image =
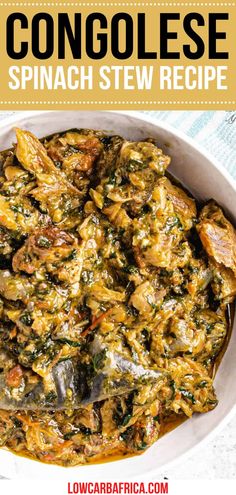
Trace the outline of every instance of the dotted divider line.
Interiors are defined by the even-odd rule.
[[[186,7],[190,6],[194,7],[198,6],[205,7],[209,6],[226,7],[236,7],[236,2],[194,2],[196,3],[190,2],[142,2],[134,2],[130,3],[124,2],[115,2],[109,3],[105,2],[79,3],[81,4],[70,2],[57,2],[59,3],[51,2],[10,2],[0,2],[0,7],[11,6],[16,6],[20,7],[27,6],[44,7],[48,6],[55,7],[53,6],[87,7],[104,6],[111,7],[122,6],[131,7],[135,6],[148,7],[159,7],[170,6],[168,7],[182,6]]]
[[[23,105],[42,104],[46,105],[51,104],[62,104],[73,105],[77,104],[84,105],[82,104],[93,105],[107,105],[105,104],[114,105],[128,105],[126,104],[133,105],[141,104],[150,105],[154,105],[158,104],[161,105],[165,104],[166,105],[170,104],[177,105],[181,104],[182,105],[187,105],[191,104],[198,105],[196,104],[207,105],[236,105],[236,101],[216,101],[218,100],[210,101],[164,101],[166,100],[158,101],[115,101],[56,101],[42,101],[36,100],[34,101],[0,101],[0,105],[23,104]]]

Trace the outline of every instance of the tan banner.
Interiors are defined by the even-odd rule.
[[[236,20],[236,3],[230,2],[110,2],[12,2],[0,2],[0,46],[1,60],[0,109],[80,109],[84,108],[115,109],[231,109],[236,107],[236,44],[235,40]]]

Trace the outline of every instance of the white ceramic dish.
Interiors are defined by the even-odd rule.
[[[139,140],[148,137],[157,138],[158,144],[172,157],[171,172],[199,199],[205,200],[213,198],[222,205],[229,216],[236,224],[236,185],[225,169],[212,158],[193,141],[180,133],[180,132],[137,112],[84,112],[59,111],[55,112],[28,112],[18,113],[0,123],[0,150],[10,147],[15,138],[13,128],[17,126],[30,130],[40,137],[62,130],[75,127],[101,129],[117,133],[129,139]],[[212,437],[230,418],[236,412],[236,328],[234,328],[229,346],[218,371],[215,383],[219,404],[215,410],[204,415],[195,416],[164,437],[142,455],[119,461],[97,465],[67,468],[44,464],[17,456],[0,448],[0,474],[9,478],[43,478],[71,480],[100,480],[149,478],[186,455],[191,451],[201,446],[203,441]]]

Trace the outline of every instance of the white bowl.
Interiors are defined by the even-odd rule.
[[[205,200],[213,198],[222,206],[232,221],[236,222],[236,186],[233,180],[223,167],[211,157],[192,140],[174,129],[149,117],[133,112],[67,111],[45,112],[19,112],[0,123],[0,151],[9,147],[15,139],[13,127],[18,126],[30,130],[40,137],[59,131],[75,127],[100,129],[117,133],[129,139],[137,140],[149,137],[156,138],[160,147],[172,157],[171,171],[198,199]],[[234,328],[230,342],[219,369],[215,381],[215,385],[219,403],[216,409],[206,414],[196,415],[168,434],[161,439],[142,455],[118,461],[102,464],[65,468],[41,463],[17,456],[6,450],[0,448],[0,474],[9,478],[39,478],[89,480],[133,479],[151,477],[171,464],[202,444],[203,440],[211,438],[230,418],[236,410],[236,328]]]

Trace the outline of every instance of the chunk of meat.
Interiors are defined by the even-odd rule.
[[[150,142],[133,142],[125,141],[122,146],[113,167],[106,173],[110,174],[102,179],[100,184],[96,189],[97,193],[102,197],[99,206],[108,217],[115,225],[126,229],[129,225],[130,217],[140,212],[151,196],[153,188],[158,177],[162,176],[170,162],[170,158],[163,154],[162,150]],[[120,216],[123,211],[126,215]],[[96,203],[93,192],[92,196]]]
[[[15,215],[11,207],[9,200],[9,198],[5,198],[4,196],[0,196],[0,224],[4,227],[10,230],[17,230],[18,226],[15,217]]]
[[[67,143],[71,146],[76,146],[81,151],[87,153],[92,156],[97,156],[100,154],[102,146],[100,141],[96,136],[92,135],[93,134],[87,135],[81,134],[77,132],[67,132],[64,137]]]
[[[92,169],[93,161],[94,161],[92,157],[90,155],[86,154],[75,153],[65,158],[63,161],[62,169],[64,170],[66,174],[71,175],[75,172],[82,171],[82,172],[91,173]]]
[[[74,188],[71,184],[64,180],[62,176],[59,177],[51,175],[42,174],[38,174],[37,183],[38,187],[34,188],[30,193],[40,204],[42,211],[49,214],[54,223],[60,223],[71,213],[79,207],[81,200],[81,195],[79,191]]]
[[[56,264],[64,260],[65,262],[68,257],[74,257],[79,247],[78,242],[73,236],[55,227],[49,227],[38,231],[37,231],[28,238],[23,246],[17,252],[14,256],[12,264],[15,272],[19,271],[23,271],[29,274],[33,273],[43,265],[48,264]]]
[[[93,432],[94,432],[98,431],[99,427],[99,417],[94,407],[94,404],[89,404],[88,406],[80,410],[76,411],[77,416],[76,419],[76,424],[81,425],[86,428]]]
[[[4,167],[4,173],[7,180],[7,181],[11,182],[18,178],[23,176],[27,176],[28,177],[23,169],[17,166],[8,165],[5,169]]]
[[[54,164],[48,155],[43,145],[31,132],[23,130],[16,128],[17,145],[16,148],[16,155],[19,161],[24,168],[30,172],[34,174],[45,172],[50,173],[55,172],[56,168]]]
[[[156,181],[152,192],[152,196],[143,209],[142,214],[132,220],[132,230],[130,229],[132,236],[132,243],[135,254],[136,261],[140,267],[150,265],[158,267],[175,269],[177,267],[183,267],[188,263],[191,256],[191,248],[185,237],[187,232],[193,227],[193,222],[197,215],[195,202],[184,191],[173,185],[167,178],[161,178]]]
[[[213,279],[212,283],[212,287],[214,292],[218,299],[222,300],[226,300],[228,303],[231,302],[236,295],[236,278],[232,270],[223,266],[223,265],[218,263],[214,261],[211,261],[210,265],[212,272]]]
[[[99,156],[102,150],[102,145],[98,137],[92,134],[83,134],[83,132],[74,132],[72,131],[55,137],[46,144],[49,156],[56,162],[60,164],[61,168],[69,178],[71,178],[76,181],[76,172],[82,172],[88,175],[91,173],[95,161]]]
[[[169,347],[169,351],[175,355],[181,352],[188,352],[194,355],[200,353],[204,347],[205,343],[205,334],[204,329],[196,329],[191,321],[187,321],[183,319],[178,318],[174,316],[171,321],[169,332],[169,336],[167,338],[167,342]]]
[[[125,300],[125,294],[122,292],[117,291],[108,289],[108,288],[98,283],[94,283],[89,289],[89,293],[93,295],[93,296],[96,300],[106,302],[113,301],[117,301],[121,302]]]
[[[128,172],[133,172],[141,169],[149,168],[154,171],[159,175],[163,175],[166,169],[170,163],[170,157],[163,154],[162,150],[150,142],[128,142],[128,141],[123,144],[121,150],[119,162],[119,165],[126,168]]]
[[[166,292],[164,289],[158,292],[153,288],[149,281],[146,281],[139,285],[135,290],[131,296],[129,302],[131,304],[143,315],[152,313],[156,306],[161,303]]]
[[[22,166],[27,170],[36,175],[37,183],[37,187],[32,190],[31,194],[40,204],[43,211],[49,214],[52,219],[55,223],[61,222],[63,218],[71,211],[75,209],[79,206],[81,198],[81,192],[67,180],[66,175],[57,169],[41,142],[30,132],[16,129],[17,140],[16,155]]]
[[[106,175],[109,175],[114,168],[116,162],[122,145],[125,140],[119,136],[113,135],[115,136],[103,136],[101,139],[103,145],[103,149],[98,159],[96,170],[97,175],[99,179],[100,179]]]
[[[20,365],[16,365],[15,367],[8,371],[7,375],[6,376],[6,382],[7,386],[16,388],[20,386],[23,376],[23,371],[21,366]]]
[[[159,184],[164,186],[167,192],[167,197],[172,203],[175,211],[180,217],[182,222],[186,229],[191,228],[193,223],[193,219],[197,217],[197,213],[195,200],[188,196],[184,190],[171,183],[170,180],[165,177],[159,180]]]
[[[0,225],[4,227],[10,231],[14,232],[20,235],[24,234],[29,233],[34,230],[39,223],[43,220],[42,217],[37,209],[33,207],[29,199],[25,197],[19,198],[13,196],[7,197],[0,195]]]
[[[160,427],[159,423],[150,415],[143,414],[137,421],[135,424],[128,428],[122,436],[127,445],[130,452],[144,451],[148,447],[152,445],[158,439]]]
[[[197,228],[202,244],[208,255],[208,256],[213,257],[216,262],[232,270],[236,277],[236,232],[232,225],[225,217],[221,208],[213,202],[211,202],[204,207],[200,215],[200,221]]]
[[[24,276],[14,275],[8,270],[0,270],[0,294],[5,298],[9,300],[15,301],[20,300],[27,300],[30,296],[33,290],[33,286],[31,282],[26,278]]]
[[[144,260],[146,264],[152,265],[156,267],[166,267],[170,266],[172,254],[172,236],[168,236],[164,233],[160,233],[155,236],[153,235],[151,239],[150,246],[142,246],[142,255]]]

